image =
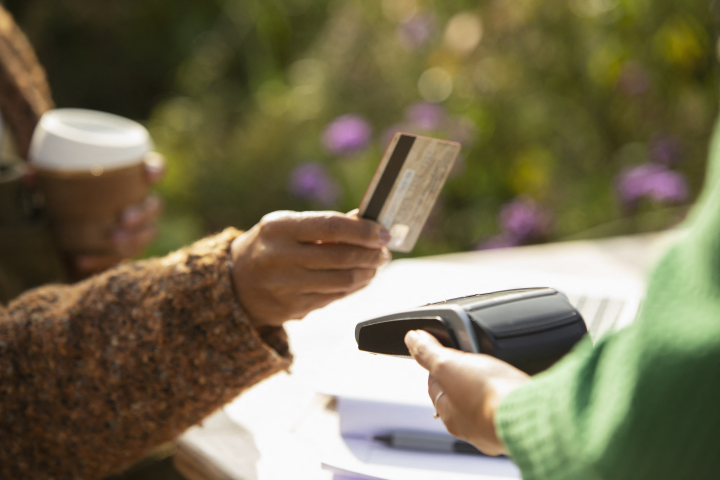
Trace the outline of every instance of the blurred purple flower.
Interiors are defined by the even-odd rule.
[[[322,135],[322,143],[329,152],[334,155],[347,155],[355,153],[367,147],[372,133],[372,129],[368,122],[361,116],[354,114],[349,114],[338,117],[327,126]]]
[[[511,202],[503,206],[500,211],[499,218],[502,231],[511,238],[515,239],[520,243],[530,239],[541,238],[545,236],[549,233],[552,220],[552,216],[549,211],[544,208],[535,201],[527,197],[518,197]]]
[[[621,201],[625,204],[633,204],[647,193],[647,179],[659,172],[665,170],[665,167],[655,164],[647,163],[636,167],[623,169],[616,179],[616,187]]]
[[[677,137],[657,135],[650,141],[649,154],[649,159],[654,162],[664,165],[670,166],[678,163],[680,159],[682,151],[680,143]]]
[[[526,244],[533,240],[541,240],[550,233],[553,219],[551,212],[529,197],[521,196],[506,204],[500,209],[499,218],[501,233],[492,237],[478,244],[475,248],[479,250],[505,248]]]
[[[688,196],[688,188],[686,179],[684,175],[675,171],[668,170],[654,175],[647,185],[648,191],[648,196],[653,200],[662,203],[677,203],[686,200]]]
[[[641,198],[646,197],[660,203],[677,203],[686,200],[688,195],[687,181],[683,174],[670,170],[666,166],[650,163],[646,163],[632,168],[623,170],[618,176],[616,181],[617,189],[621,201],[627,206],[632,206]]]
[[[425,131],[437,130],[447,117],[447,113],[444,107],[436,103],[428,102],[416,102],[408,107],[405,112],[406,119],[410,124],[419,129]]]
[[[417,49],[425,44],[436,29],[436,22],[434,16],[428,13],[420,13],[409,18],[400,23],[397,28],[397,35],[402,45],[411,50]]]
[[[645,69],[640,63],[633,61],[627,61],[622,67],[617,82],[617,88],[627,95],[634,96],[638,96],[647,92],[651,86],[651,80],[649,75]]]
[[[332,207],[336,202],[340,193],[340,188],[322,165],[313,162],[309,162],[296,166],[289,175],[288,188],[293,195],[301,199],[315,201],[325,207]]]

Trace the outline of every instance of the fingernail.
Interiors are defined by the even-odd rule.
[[[379,242],[381,245],[385,245],[389,243],[391,239],[391,236],[389,231],[385,229],[380,230],[379,238]]]
[[[390,262],[392,258],[390,251],[384,248],[382,251],[382,265],[384,265]]]

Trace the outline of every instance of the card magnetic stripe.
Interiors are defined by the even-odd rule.
[[[385,168],[364,214],[363,218],[377,221],[381,211],[391,191],[417,137],[406,135],[401,135]]]

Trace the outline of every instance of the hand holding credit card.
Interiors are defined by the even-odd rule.
[[[402,133],[397,133],[392,139],[364,196],[359,209],[359,217],[379,222],[390,231],[392,238],[388,246],[391,251],[408,252],[412,250],[462,147],[458,143]]]

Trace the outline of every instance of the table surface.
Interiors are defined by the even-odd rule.
[[[226,408],[207,418],[201,425],[191,428],[180,439],[174,461],[177,469],[189,480],[265,480],[281,478],[306,479],[332,479],[334,474],[322,470],[317,446],[339,429],[333,397],[317,393],[315,379],[319,373],[320,365],[326,361],[319,342],[327,332],[326,319],[344,308],[357,309],[358,301],[351,296],[333,304],[329,310],[315,312],[303,321],[286,324],[295,356],[295,363],[290,374],[281,373],[248,390]],[[402,268],[422,268],[424,262],[468,265],[480,274],[504,269],[548,271],[558,274],[578,274],[601,279],[620,279],[642,285],[649,270],[658,257],[680,233],[674,231],[652,234],[596,240],[568,242],[486,251],[468,252],[435,256],[396,264]],[[384,272],[380,272],[373,283],[382,281]],[[403,294],[402,288],[398,288],[398,296]]]

